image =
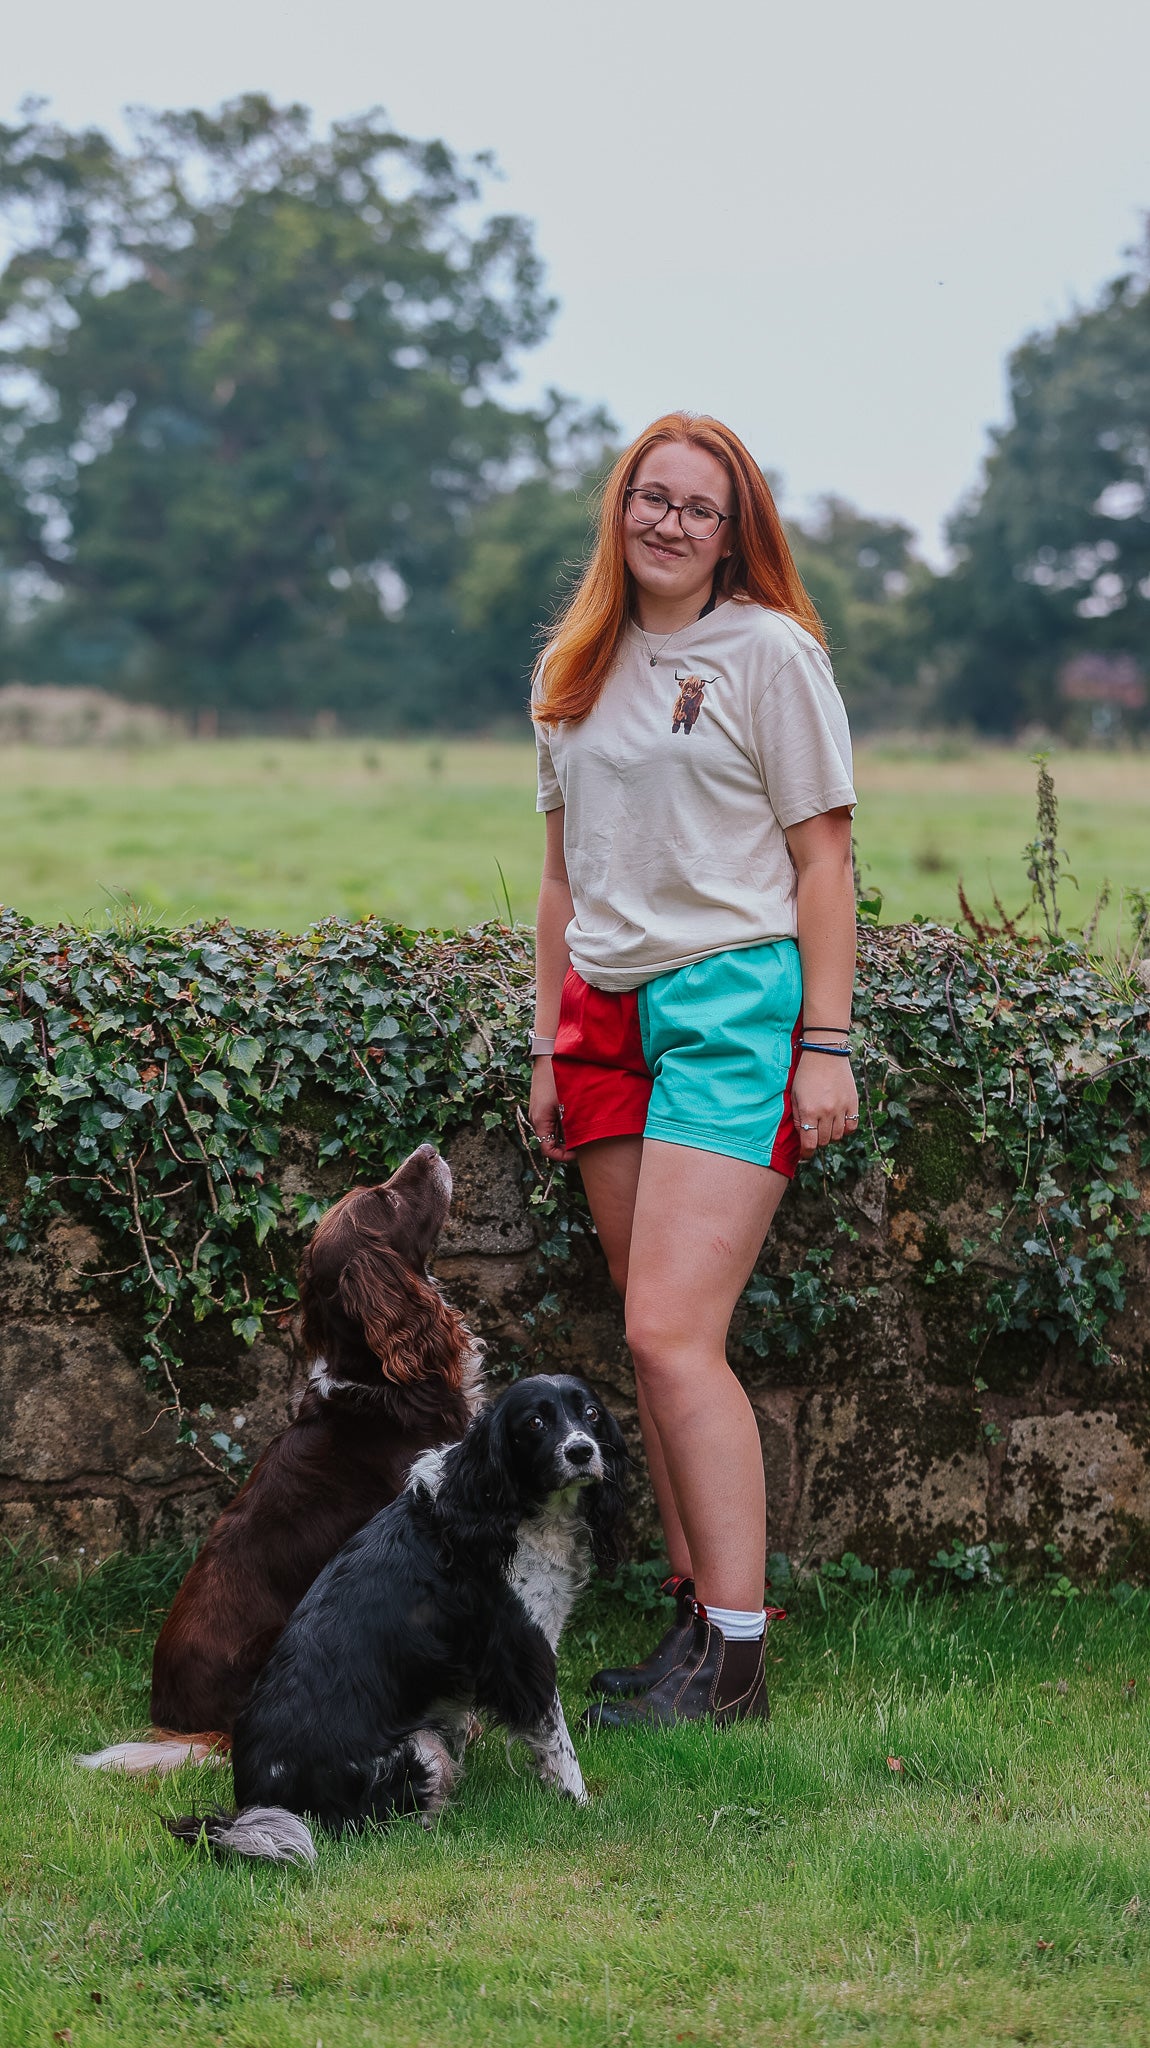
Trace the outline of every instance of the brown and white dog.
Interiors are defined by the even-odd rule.
[[[450,1170],[431,1145],[423,1145],[382,1185],[359,1188],[342,1197],[320,1221],[302,1257],[300,1279],[303,1340],[312,1363],[309,1381],[295,1419],[269,1443],[246,1483],[216,1522],[184,1580],[154,1648],[150,1742],[119,1744],[77,1759],[90,1768],[161,1772],[228,1753],[233,1726],[289,1617],[320,1571],[353,1534],[400,1494],[414,1459],[432,1447],[459,1441],[482,1399],[481,1349],[428,1276],[425,1265],[447,1216],[452,1188]]]

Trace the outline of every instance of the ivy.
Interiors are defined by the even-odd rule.
[[[919,1098],[949,1108],[970,1152],[986,1154],[987,1173],[1005,1177],[1011,1199],[988,1212],[984,1240],[963,1239],[960,1256],[934,1257],[922,1276],[928,1286],[968,1275],[978,1284],[968,1337],[978,1353],[995,1333],[1038,1329],[1051,1344],[1066,1336],[1095,1365],[1109,1362],[1107,1326],[1125,1302],[1125,1259],[1133,1238],[1150,1234],[1150,1215],[1142,1210],[1132,1170],[1150,1165],[1150,998],[1135,982],[1117,991],[1081,945],[1028,943],[1015,935],[978,942],[926,921],[904,926],[860,930],[860,972],[855,1014],[862,1116],[857,1136],[799,1167],[799,1183],[826,1195],[841,1234],[855,1236],[842,1199],[869,1164],[893,1178],[912,1137]],[[834,1278],[832,1251],[825,1243],[809,1251],[790,1275],[757,1270],[746,1297],[750,1313],[740,1341],[758,1355],[794,1355],[860,1302],[860,1291]]]
[[[745,1349],[765,1358],[781,1351],[791,1358],[809,1348],[813,1341],[845,1311],[857,1308],[861,1291],[837,1284],[830,1269],[834,1254],[828,1246],[813,1246],[788,1273],[770,1276],[757,1270],[744,1296],[750,1313],[740,1335]],[[864,1295],[874,1294],[874,1289],[861,1290]]]
[[[142,1332],[141,1364],[176,1409],[180,1437],[217,1469],[236,1471],[244,1458],[223,1431],[208,1434],[219,1460],[199,1442],[213,1416],[188,1414],[178,1389],[180,1324],[219,1314],[245,1345],[292,1305],[299,1242],[321,1211],[306,1195],[285,1200],[278,1171],[283,1125],[318,1123],[319,1156],[339,1165],[342,1182],[389,1173],[414,1146],[482,1113],[514,1122],[523,1085],[522,1022],[530,968],[521,936],[494,925],[458,939],[440,939],[377,923],[321,923],[299,938],[214,926],[117,932],[46,930],[0,912],[0,1112],[20,1142],[28,1167],[20,1197],[0,1219],[7,1249],[20,1251],[50,1215],[83,1202],[123,1247],[119,1286]]]
[[[240,1468],[238,1446],[180,1399],[180,1334],[190,1322],[221,1315],[244,1344],[292,1308],[298,1247],[320,1211],[313,1196],[286,1192],[281,1147],[284,1127],[311,1127],[342,1185],[388,1173],[413,1146],[473,1122],[506,1131],[518,1145],[539,1244],[533,1342],[542,1344],[570,1313],[563,1268],[588,1225],[575,1174],[542,1171],[524,1141],[528,1077],[523,1038],[531,997],[530,934],[498,923],[446,938],[379,923],[324,921],[299,937],[213,926],[93,932],[39,927],[0,911],[0,1126],[20,1148],[7,1208],[0,1216],[0,1241],[18,1252],[54,1213],[86,1205],[118,1249],[119,1282],[149,1378],[176,1410],[181,1436],[219,1470]],[[857,1010],[862,1116],[858,1136],[800,1169],[800,1181],[823,1195],[832,1225],[789,1272],[757,1271],[748,1292],[742,1342],[760,1356],[801,1354],[870,1293],[835,1275],[856,1231],[845,1199],[864,1170],[894,1176],[916,1138],[916,1105],[924,1095],[952,1116],[962,1159],[982,1151],[1008,1193],[958,1255],[932,1245],[923,1276],[938,1287],[974,1277],[974,1343],[1000,1331],[1036,1328],[1100,1363],[1108,1357],[1107,1324],[1123,1303],[1127,1251],[1150,1222],[1139,1206],[1136,1175],[1150,1164],[1150,1004],[1137,987],[1116,991],[1079,946],[965,939],[941,925],[862,929]]]

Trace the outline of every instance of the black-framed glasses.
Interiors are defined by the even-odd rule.
[[[681,530],[686,537],[700,540],[713,537],[723,522],[734,518],[704,503],[689,500],[679,504],[668,499],[664,493],[639,487],[630,487],[625,494],[627,509],[634,522],[644,527],[658,525],[672,511],[677,513]]]

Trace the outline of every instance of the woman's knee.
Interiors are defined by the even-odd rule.
[[[699,1329],[662,1313],[656,1304],[643,1308],[628,1302],[626,1320],[626,1336],[637,1377],[646,1388],[680,1378],[683,1374],[699,1370],[700,1356],[708,1347],[701,1343]]]

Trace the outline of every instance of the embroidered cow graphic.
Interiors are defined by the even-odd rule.
[[[675,670],[675,680],[680,686],[673,712],[672,732],[677,733],[681,726],[686,735],[690,734],[697,720],[703,704],[705,688],[718,678],[705,678],[695,674],[685,673]]]

